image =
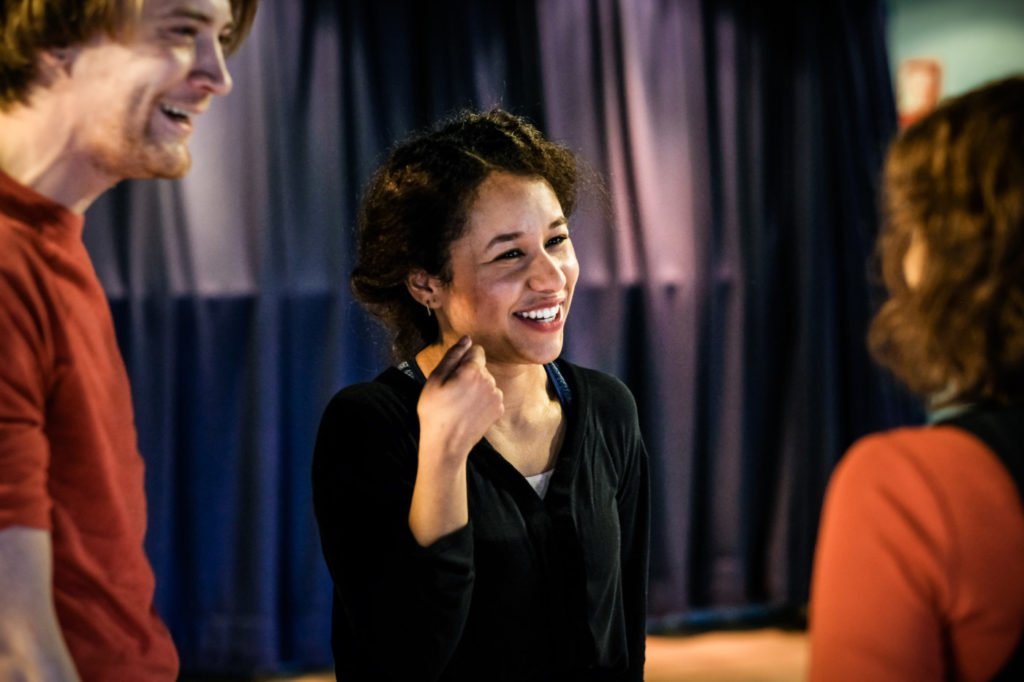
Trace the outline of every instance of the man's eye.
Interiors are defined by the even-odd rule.
[[[190,26],[174,26],[168,31],[173,35],[180,38],[194,38],[198,33],[197,28]]]

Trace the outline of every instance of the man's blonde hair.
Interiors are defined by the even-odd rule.
[[[125,27],[133,25],[139,18],[145,0],[0,0],[0,110],[6,109],[16,103],[24,103],[38,75],[38,56],[42,50],[79,44],[102,32],[113,35]],[[229,54],[242,42],[250,29],[255,15],[258,0],[231,0],[234,29],[230,40],[225,49]]]

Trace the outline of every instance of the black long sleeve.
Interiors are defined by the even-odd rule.
[[[635,403],[625,387],[614,378],[558,361],[574,393],[564,441],[545,499],[539,498],[526,480],[483,440],[470,453],[467,470],[470,524],[423,549],[417,545],[408,528],[408,513],[415,479],[418,426],[415,409],[420,385],[393,368],[373,382],[344,389],[332,400],[322,420],[314,461],[314,502],[324,553],[335,583],[334,650],[339,680],[507,680],[515,682],[629,680],[643,679],[649,511],[646,452],[637,426]]]
[[[325,557],[335,584],[335,652],[339,679],[436,680],[444,670],[460,637],[468,614],[474,577],[472,528],[465,527],[424,548],[418,545],[408,527],[408,514],[415,477],[416,425],[404,404],[382,386],[368,384],[350,388],[337,395],[325,411],[314,456],[314,501]]]
[[[627,679],[631,682],[642,682],[645,659],[647,593],[649,574],[650,515],[649,492],[649,476],[647,452],[641,437],[634,408],[631,428],[625,433],[623,449],[630,454],[626,461],[627,468],[619,489],[618,504],[620,523],[622,530],[621,548],[622,578],[629,660],[629,673]]]

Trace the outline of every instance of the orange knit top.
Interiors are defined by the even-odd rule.
[[[999,671],[1014,650],[1024,631],[1024,509],[1012,478],[994,454],[971,434],[946,426],[901,429],[864,438],[851,448],[836,470],[826,495],[815,561],[810,610],[811,680],[820,682],[986,680]]]

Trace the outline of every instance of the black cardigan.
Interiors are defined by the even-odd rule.
[[[635,403],[627,388],[615,378],[559,360],[557,364],[572,390],[565,437],[545,499],[539,498],[524,477],[484,440],[473,447],[468,460],[469,525],[421,549],[407,526],[417,462],[419,383],[393,367],[369,383],[350,386],[333,397],[322,418],[313,463],[314,504],[325,558],[334,580],[333,648],[338,680],[549,681],[643,680],[649,523],[647,457],[638,426]]]

